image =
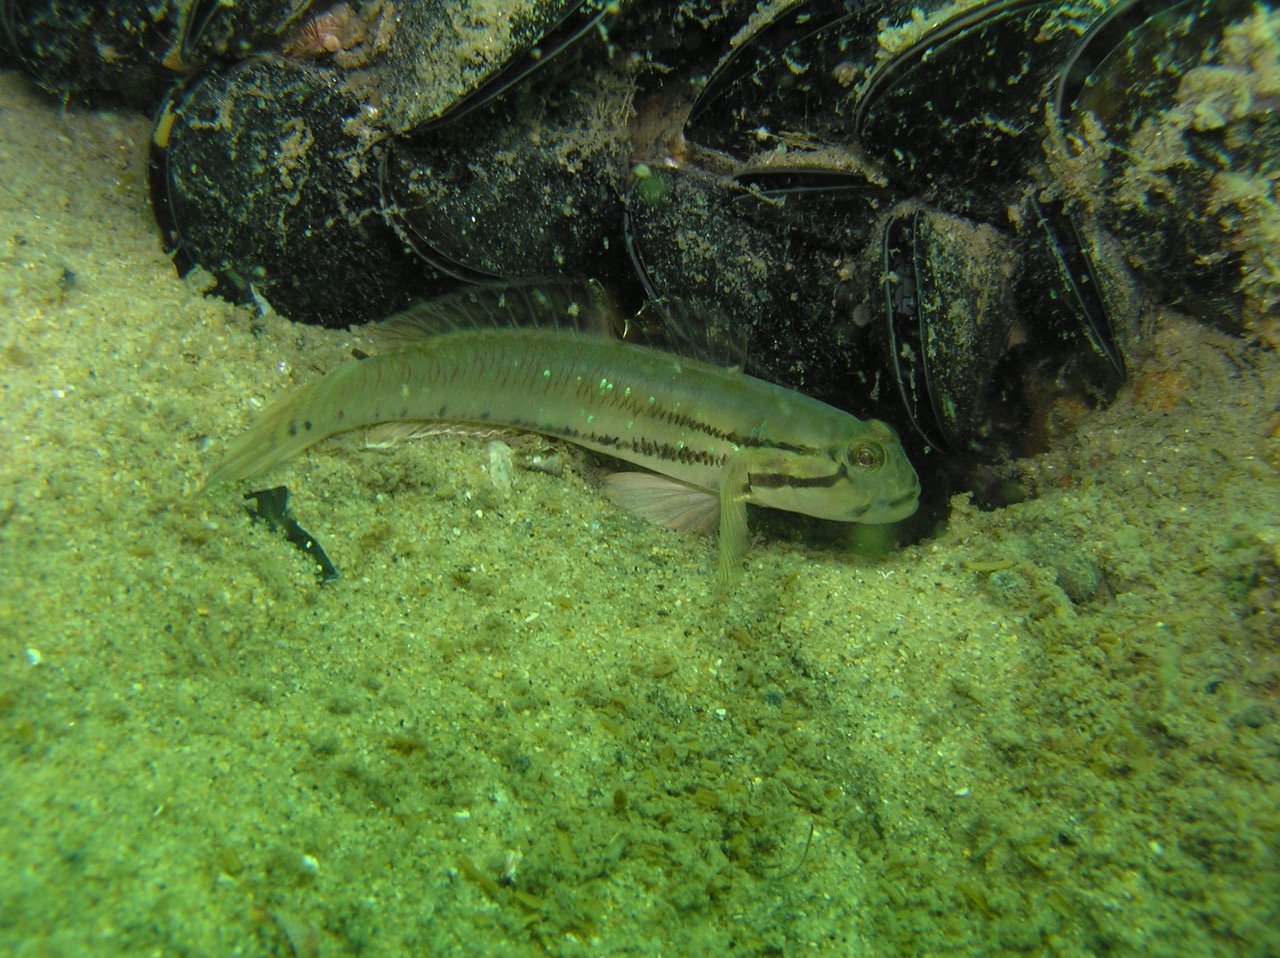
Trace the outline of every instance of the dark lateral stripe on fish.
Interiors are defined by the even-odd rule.
[[[638,421],[646,420],[660,422],[679,428],[683,428],[706,437],[745,448],[769,448],[802,454],[813,454],[821,451],[811,446],[764,440],[760,437],[715,427],[693,415],[679,412],[659,402],[649,402],[647,398],[642,400],[641,393],[633,390],[629,396],[625,390],[613,389],[602,399],[598,386],[587,381],[584,377],[576,392],[579,399],[588,404],[603,407],[612,407],[630,415]]]
[[[572,427],[555,427],[531,421],[520,420],[513,417],[509,424],[514,428],[554,436],[578,443],[592,443],[619,455],[629,452],[673,462],[719,466],[723,464],[725,457],[687,446],[683,448],[667,443],[641,439],[634,440],[608,434],[582,431]]]
[[[725,457],[687,446],[682,448],[671,444],[647,440],[629,440],[618,437],[590,433],[577,435],[604,446],[623,452],[628,451],[672,462],[719,466],[723,464]]]
[[[750,473],[749,478],[749,483],[752,487],[763,488],[826,488],[833,487],[848,476],[847,469],[842,462],[836,471],[827,475],[815,477],[798,477],[790,476],[784,473]]]

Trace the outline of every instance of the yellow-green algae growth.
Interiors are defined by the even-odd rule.
[[[222,443],[271,398],[343,360],[359,337],[252,316],[179,281],[160,250],[145,199],[146,122],[131,117],[49,106],[13,76],[0,78],[0,550],[0,952],[16,955],[1145,955],[1273,955],[1280,951],[1280,368],[1274,351],[1211,333],[1188,317],[1150,312],[1132,386],[1051,455],[1023,465],[1040,498],[985,515],[960,502],[941,537],[872,561],[773,540],[755,547],[731,603],[713,601],[709,542],[658,530],[617,509],[597,491],[598,466],[565,449],[565,475],[518,470],[506,499],[488,478],[484,442],[449,438],[369,452],[350,436],[277,469],[301,523],[324,542],[344,578],[320,588],[310,561],[245,515],[237,492],[193,497]]]

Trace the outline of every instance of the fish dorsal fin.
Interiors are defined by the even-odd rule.
[[[491,285],[479,285],[417,304],[367,329],[379,348],[385,350],[420,344],[438,336],[465,331],[486,331],[498,329],[539,329],[584,333],[622,340],[727,369],[743,370],[746,359],[746,328],[732,322],[715,305],[667,298],[649,301],[636,316],[624,317],[609,292],[596,280],[530,280]]]
[[[650,300],[635,317],[627,321],[624,338],[628,341],[720,367],[740,371],[744,369],[746,361],[747,331],[744,325],[733,325],[720,309],[701,303],[691,303],[667,297],[659,300]]]
[[[385,349],[416,345],[436,336],[463,331],[527,328],[582,332],[614,337],[620,337],[624,323],[612,298],[599,282],[592,280],[552,281],[542,280],[471,287],[450,295],[420,303],[369,328],[371,334],[380,347]]]

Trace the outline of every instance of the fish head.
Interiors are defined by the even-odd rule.
[[[752,468],[749,473],[750,501],[766,506],[831,520],[875,524],[896,522],[913,514],[919,505],[920,481],[892,427],[878,420],[856,421],[858,427],[831,444],[818,449],[772,449],[773,462],[764,468]]]

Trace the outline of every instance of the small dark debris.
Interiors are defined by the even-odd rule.
[[[253,507],[248,507],[249,515],[256,521],[263,521],[272,529],[283,531],[285,538],[298,549],[313,559],[320,571],[319,582],[323,585],[339,579],[339,573],[315,538],[301,528],[288,512],[288,490],[286,486],[278,486],[273,488],[249,492],[244,495],[245,500],[253,500]]]

